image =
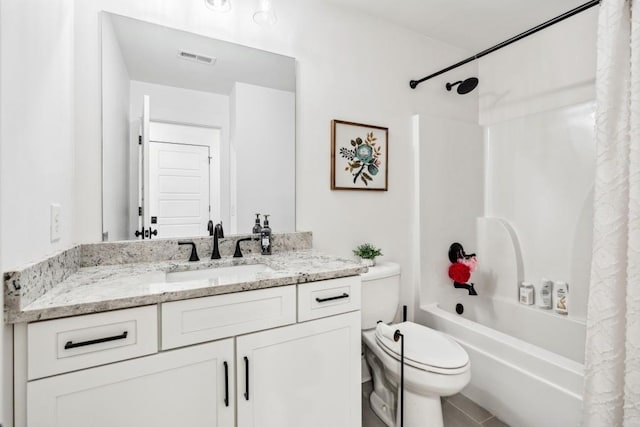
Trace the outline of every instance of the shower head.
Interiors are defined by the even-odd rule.
[[[457,89],[457,93],[462,95],[470,92],[474,90],[477,86],[479,82],[478,78],[472,77],[463,81],[459,81],[454,83],[446,83],[446,88],[449,92],[454,86],[459,85]]]

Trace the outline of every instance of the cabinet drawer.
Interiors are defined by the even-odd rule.
[[[296,322],[296,291],[295,286],[286,286],[213,296],[165,303],[161,304],[162,322],[162,349],[169,349],[218,339],[276,327]]]
[[[353,276],[348,277],[308,283],[298,285],[298,321],[300,322],[357,310],[360,310],[361,302],[361,281],[360,276]]]
[[[157,339],[157,305],[149,306],[33,323],[27,325],[28,355],[28,379],[31,380],[43,377],[123,360],[157,352],[158,348]]]

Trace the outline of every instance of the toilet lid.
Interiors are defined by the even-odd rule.
[[[404,346],[405,362],[417,367],[423,366],[444,369],[457,369],[465,366],[470,362],[467,353],[459,344],[450,337],[440,332],[412,322],[405,322],[390,326],[395,329],[399,329],[404,336]],[[396,342],[376,332],[376,340],[388,353],[400,361],[401,353],[400,340]]]

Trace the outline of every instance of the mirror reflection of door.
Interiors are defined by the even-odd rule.
[[[141,192],[145,198],[143,213],[143,221],[146,228],[154,233],[152,238],[162,238],[183,237],[206,234],[209,220],[219,214],[219,166],[220,130],[206,127],[150,121],[149,127],[149,139],[142,138],[149,148],[144,150],[148,155],[145,163],[143,185]]]
[[[180,144],[150,141],[149,176],[149,205],[148,220],[152,228],[158,231],[157,237],[163,238],[201,235],[205,233],[209,219],[209,146]]]

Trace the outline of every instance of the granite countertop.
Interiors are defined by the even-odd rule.
[[[298,250],[278,253],[270,256],[252,255],[241,258],[225,258],[218,260],[203,260],[198,262],[178,261],[164,261],[144,263],[82,267],[23,308],[5,311],[5,320],[9,323],[27,322],[78,315],[185,299],[282,286],[356,275],[366,272],[367,268],[351,260],[327,255],[311,250]],[[256,272],[238,279],[198,279],[171,283],[166,281],[166,273],[262,263],[270,268],[266,271]]]

